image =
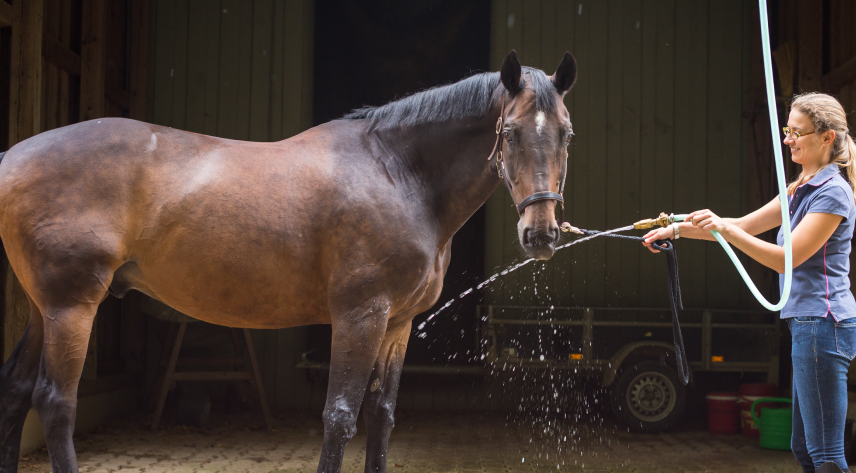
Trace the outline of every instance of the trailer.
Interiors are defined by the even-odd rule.
[[[561,369],[583,376],[599,376],[603,385],[609,389],[611,407],[617,418],[630,429],[639,432],[659,432],[671,427],[680,419],[686,402],[686,388],[680,382],[676,368],[670,309],[663,308],[579,307],[482,305],[477,307],[482,361],[489,365],[512,365],[524,369]],[[749,372],[766,374],[767,382],[778,384],[780,326],[777,313],[762,311],[710,309],[686,309],[680,312],[681,327],[691,374],[698,372]]]

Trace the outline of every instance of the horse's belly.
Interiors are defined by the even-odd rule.
[[[326,289],[317,264],[296,257],[289,263],[281,253],[258,248],[247,251],[224,251],[209,247],[207,251],[195,251],[191,248],[179,252],[167,251],[145,262],[135,262],[117,271],[113,281],[139,290],[192,317],[212,323],[236,327],[259,328],[279,328],[302,325],[330,323]]]
[[[314,297],[310,294],[298,294],[299,290],[292,287],[280,286],[261,288],[242,285],[235,281],[224,280],[213,283],[209,281],[173,281],[164,280],[155,282],[141,282],[138,287],[141,291],[194,318],[208,322],[233,327],[256,328],[281,328],[304,325],[330,323],[330,317],[323,298]],[[200,293],[195,289],[201,285],[208,285],[208,291]]]

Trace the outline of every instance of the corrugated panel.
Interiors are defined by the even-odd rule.
[[[707,207],[725,216],[739,216],[745,209],[745,172],[748,149],[743,112],[748,79],[748,26],[751,16],[732,14],[747,11],[746,0],[681,0],[537,1],[493,0],[491,69],[498,70],[507,50],[516,49],[522,63],[553,72],[566,49],[576,56],[579,68],[577,84],[566,98],[576,134],[571,151],[566,189],[566,217],[576,226],[602,230],[627,225],[662,211],[684,213]],[[486,293],[486,300],[495,304],[606,306],[667,306],[664,258],[644,251],[640,245],[618,240],[596,240],[559,252],[548,263],[533,263],[498,280]],[[717,244],[684,240],[678,243],[685,304],[689,307],[739,308],[745,289]],[[516,231],[518,217],[504,188],[500,187],[487,203],[486,276],[522,258]]]
[[[212,1],[186,0],[164,1],[155,1],[154,49],[153,118],[154,123],[216,136],[253,141],[277,141],[298,133],[311,126],[313,0],[253,0],[249,1],[225,0]]]

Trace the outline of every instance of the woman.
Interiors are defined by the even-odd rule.
[[[847,371],[856,351],[856,306],[849,284],[849,258],[856,214],[853,186],[856,182],[856,145],[849,134],[845,112],[837,100],[825,94],[807,93],[796,97],[792,104],[783,142],[790,147],[793,161],[803,166],[800,175],[788,188],[789,210],[792,228],[793,262],[793,281],[789,299],[780,314],[787,322],[792,335],[793,387],[793,420],[792,449],[805,472],[849,472],[844,455],[843,441],[847,399]],[[731,244],[762,264],[780,272],[780,285],[784,280],[783,230],[778,231],[777,246],[754,237],[782,224],[780,205],[777,197],[755,212],[737,219],[721,218],[709,210],[694,211],[685,222],[649,232],[643,244],[655,253],[650,243],[659,239],[688,238],[714,240],[710,230],[716,230]]]

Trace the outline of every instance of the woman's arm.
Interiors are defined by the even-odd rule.
[[[737,225],[719,217],[708,210],[692,212],[692,224],[699,230],[708,231],[718,231],[724,239],[757,261],[781,274],[785,269],[784,265],[785,251],[783,247],[758,239]],[[814,254],[826,243],[842,220],[843,216],[827,213],[809,213],[803,218],[798,227],[792,231],[793,260],[794,269],[799,266]]]
[[[782,223],[780,203],[777,196],[759,209],[749,214],[737,219],[726,219],[750,235],[754,236],[780,226]]]
[[[779,226],[782,224],[780,204],[777,197],[757,210],[740,218],[724,218],[723,220],[739,228],[748,234],[754,236]],[[681,237],[709,240],[716,240],[710,232],[702,230],[689,221],[679,224],[681,233]]]
[[[759,209],[749,214],[739,218],[727,218],[723,220],[736,226],[750,235],[757,235],[781,225],[781,211],[778,196]],[[697,227],[690,221],[678,223],[681,238],[687,238],[714,241],[715,239],[712,234]],[[647,240],[642,244],[654,253],[659,251],[652,249],[650,243],[657,240],[674,238],[674,230],[670,227],[653,230],[644,236]]]

